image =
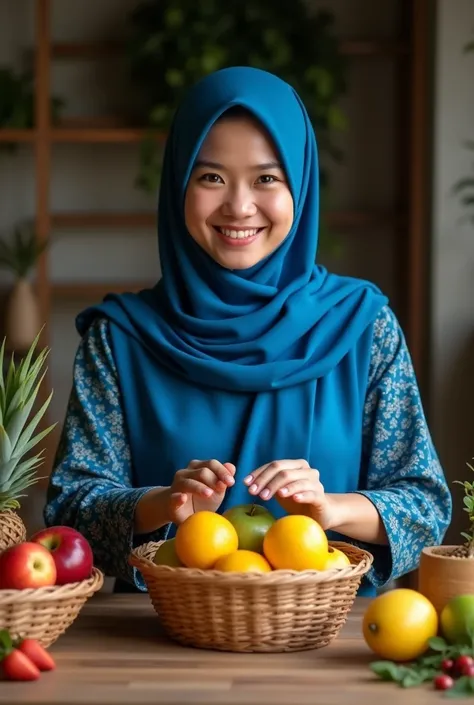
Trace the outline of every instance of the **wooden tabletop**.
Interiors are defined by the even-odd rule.
[[[0,682],[0,703],[11,705],[164,705],[314,705],[318,703],[326,705],[376,705],[422,705],[443,702],[444,698],[429,685],[403,690],[394,684],[382,682],[373,675],[367,666],[374,658],[361,636],[361,618],[367,602],[367,598],[358,598],[338,638],[324,649],[284,654],[237,654],[185,648],[165,638],[147,595],[114,595],[99,593],[86,604],[77,620],[50,649],[57,662],[57,671],[44,673],[38,681],[30,683]]]

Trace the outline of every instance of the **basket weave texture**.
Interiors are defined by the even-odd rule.
[[[0,552],[12,546],[25,541],[26,539],[26,529],[24,524],[20,517],[13,510],[5,510],[0,512]]]
[[[63,585],[21,590],[0,590],[0,628],[8,630],[13,638],[20,637],[26,637],[35,638],[47,647],[57,640],[75,620],[85,602],[97,591],[102,587],[104,579],[103,573],[94,567],[90,578],[83,581]]]
[[[133,550],[128,561],[142,573],[153,606],[168,636],[183,645],[207,649],[240,652],[281,652],[305,650],[325,647],[336,637],[347,618],[362,578],[369,571],[374,557],[368,552],[344,542],[332,541],[330,545],[343,551],[350,559],[351,565],[343,569],[320,572],[316,571],[273,571],[269,573],[226,573],[217,571],[155,565],[152,559],[160,543],[146,543]]]

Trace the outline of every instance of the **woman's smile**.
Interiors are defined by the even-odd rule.
[[[256,241],[265,228],[263,227],[254,228],[213,226],[217,236],[227,245],[231,247],[243,247],[248,246]]]

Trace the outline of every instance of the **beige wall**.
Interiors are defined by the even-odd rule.
[[[433,196],[432,309],[432,324],[431,417],[434,436],[449,479],[474,479],[474,475],[465,465],[474,455],[474,226],[463,221],[464,214],[457,199],[450,193],[453,185],[459,178],[474,172],[474,154],[464,149],[463,142],[468,139],[474,140],[474,54],[462,55],[462,48],[467,40],[474,37],[474,3],[470,0],[438,0],[435,72]],[[455,514],[448,538],[458,543],[461,523],[465,521],[458,488],[453,486],[455,501]]]

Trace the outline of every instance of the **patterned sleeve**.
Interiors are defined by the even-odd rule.
[[[96,565],[107,575],[119,578],[133,584],[141,590],[145,589],[141,574],[127,564],[131,548],[137,543],[162,540],[167,535],[167,527],[151,534],[134,537],[134,511],[139,500],[150,488],[134,488],[132,484],[132,466],[114,360],[108,341],[108,323],[102,320],[93,323],[79,345],[74,366],[73,383],[62,433],[48,489],[44,517],[47,526],[58,524],[71,526],[81,532],[91,544]]]
[[[452,500],[426,421],[412,363],[403,333],[395,316],[389,307],[384,307],[375,323],[369,381],[364,414],[363,447],[365,483],[361,492],[374,504],[382,518],[389,541],[389,546],[364,546],[374,554],[374,564],[368,576],[369,581],[377,588],[417,568],[422,548],[441,543],[451,520]]]

